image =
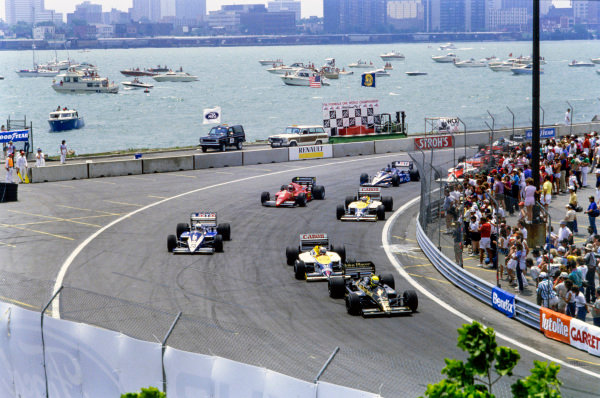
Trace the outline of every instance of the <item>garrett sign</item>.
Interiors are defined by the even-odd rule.
[[[453,139],[452,135],[442,135],[440,136],[431,136],[425,137],[415,138],[415,150],[423,150],[445,148],[449,148],[453,147]]]

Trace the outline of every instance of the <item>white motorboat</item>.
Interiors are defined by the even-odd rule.
[[[275,66],[279,65],[283,65],[283,61],[281,59],[271,60],[266,60],[262,59],[264,60],[259,60],[259,63],[264,66],[270,65]]]
[[[153,77],[154,80],[160,82],[190,82],[198,80],[197,76],[191,75],[185,72],[179,71],[174,72],[170,71],[165,73],[159,74]]]
[[[532,63],[527,65],[516,65],[512,68],[511,69],[512,73],[516,75],[531,75],[533,72],[533,67]],[[540,69],[540,74],[544,73],[543,69]]]
[[[61,110],[60,107],[55,111],[50,113],[48,121],[52,132],[64,131],[82,128],[85,124],[83,118],[79,116],[77,110],[70,110],[66,108]]]
[[[313,70],[304,68],[305,69],[300,69],[291,74],[281,76],[281,78],[286,85],[297,86],[310,86],[310,78],[313,77],[319,76],[321,81],[321,85],[325,86],[329,86],[330,84],[327,79],[322,76],[318,73]]]
[[[444,50],[449,50],[456,49],[455,45],[452,43],[448,43],[440,45],[439,49],[443,51]]]
[[[478,61],[472,58],[471,59],[463,61],[458,60],[458,59],[454,61],[454,65],[457,67],[462,68],[471,67],[469,68],[478,67],[487,67],[487,63],[486,60],[480,60]]]
[[[392,51],[384,54],[381,54],[380,56],[382,60],[387,61],[394,60],[405,59],[405,56],[402,54],[396,51]]]
[[[365,73],[373,73],[378,77],[388,76],[388,77],[392,75],[386,70],[384,69],[376,69]]]
[[[570,67],[594,67],[594,63],[582,61],[578,61],[574,60],[567,65]]]
[[[352,71],[346,71],[345,69],[341,69],[343,70],[339,71],[339,75],[352,75],[355,73]]]
[[[326,66],[328,65],[321,67],[320,73],[325,77],[328,79],[339,79],[339,69],[334,66]]]
[[[357,62],[349,64],[348,66],[351,68],[373,68],[374,66],[372,62],[367,63],[366,61],[358,60]]]
[[[454,53],[449,53],[445,55],[435,56],[430,57],[436,62],[441,63],[449,63],[454,62],[454,61],[457,57],[458,56]]]
[[[96,75],[92,76],[80,72],[70,68],[68,71],[57,76],[60,80],[58,82],[53,81],[52,87],[56,92],[85,93],[118,93],[119,86],[109,82],[109,78],[103,78]]]
[[[150,84],[144,83],[135,77],[132,81],[125,82],[121,82],[122,85],[128,88],[135,89],[141,88],[148,89],[153,88],[154,86]]]
[[[409,76],[421,76],[429,74],[427,72],[413,71],[408,71],[404,73]]]
[[[300,62],[296,62],[298,63],[293,63],[289,66],[285,65],[281,65],[266,69],[270,73],[277,74],[281,74],[292,73],[299,69],[308,68],[311,66],[307,65],[306,65]]]
[[[59,74],[59,70],[55,69],[48,68],[37,64],[35,58],[35,45],[32,45],[32,69],[24,69],[16,70],[16,73],[21,77],[53,77]]]
[[[592,63],[596,64],[600,64],[600,58],[592,58],[591,61]]]
[[[497,72],[506,71],[510,72],[512,68],[519,65],[509,61],[505,61],[503,62],[493,62],[488,64],[488,66],[492,71]]]

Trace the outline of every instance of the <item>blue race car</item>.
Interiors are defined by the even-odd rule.
[[[412,161],[394,161],[371,177],[366,173],[362,173],[360,177],[360,185],[365,186],[382,187],[399,186],[400,184],[412,181],[420,181],[418,170],[415,169]]]
[[[210,254],[223,251],[223,241],[230,241],[230,225],[227,223],[217,224],[217,214],[213,212],[200,212],[191,214],[189,224],[183,223],[177,224],[176,235],[169,235],[167,239],[167,251],[177,254]]]

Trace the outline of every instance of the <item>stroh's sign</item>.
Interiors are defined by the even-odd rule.
[[[415,150],[424,150],[445,148],[449,148],[453,147],[453,135],[441,135],[439,136],[431,136],[415,138]]]

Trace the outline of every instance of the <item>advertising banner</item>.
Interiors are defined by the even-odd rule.
[[[515,317],[515,295],[507,292],[497,287],[493,287],[492,292],[491,299],[492,303],[492,307],[497,310],[511,318]]]
[[[587,352],[593,355],[600,356],[600,328],[595,326],[567,316],[563,314],[555,312],[546,308],[540,308],[540,329],[546,337],[560,341]]]
[[[437,119],[437,128],[438,132],[442,133],[443,132],[451,133],[455,133],[459,131],[459,119],[457,118],[448,117],[444,118],[441,118]]]
[[[323,127],[330,136],[333,128],[338,130],[348,128],[358,127],[362,126],[366,127],[380,122],[379,100],[344,101],[331,103],[322,103],[323,121]]]
[[[210,124],[214,123],[219,124],[221,123],[221,107],[216,107],[214,108],[204,109],[203,112],[203,124]]]
[[[540,329],[546,337],[563,342],[563,343],[570,344],[569,332],[570,326],[571,318],[561,313],[558,313],[547,308],[541,307],[540,310]]]
[[[556,137],[556,128],[552,127],[553,128],[546,128],[540,129],[540,139],[547,139]],[[531,140],[533,134],[532,129],[528,129],[525,133],[527,139]]]
[[[29,130],[21,130],[17,131],[4,131],[0,132],[0,143],[7,143],[11,141],[14,142],[27,142],[29,139]]]
[[[305,159],[326,158],[330,158],[333,156],[332,152],[332,145],[328,144],[324,145],[315,145],[305,146],[289,147],[289,160],[301,160]]]
[[[453,137],[450,135],[442,135],[440,136],[429,136],[416,138],[414,139],[415,145],[415,150],[422,150],[446,148],[453,148]]]

